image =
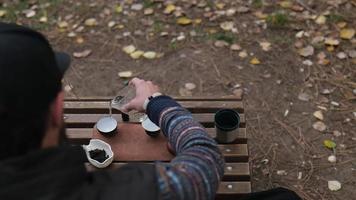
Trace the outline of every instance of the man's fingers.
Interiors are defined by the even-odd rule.
[[[136,77],[134,78],[130,81],[130,84],[134,85],[136,88],[141,82],[142,84],[143,80]]]

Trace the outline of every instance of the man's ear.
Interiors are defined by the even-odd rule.
[[[57,96],[53,102],[52,101],[51,110],[51,115],[52,121],[51,119],[52,125],[57,126],[61,126],[63,121],[63,108],[64,92],[62,91],[60,92],[59,92]]]

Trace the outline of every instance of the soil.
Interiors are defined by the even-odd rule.
[[[252,187],[255,192],[280,186],[294,190],[305,199],[353,199],[356,195],[356,108],[354,91],[356,87],[356,68],[353,58],[338,59],[335,52],[328,52],[323,45],[315,48],[316,53],[325,52],[331,63],[327,65],[318,64],[316,55],[309,58],[314,64],[310,66],[302,64],[305,59],[298,55],[295,45],[298,39],[294,36],[301,30],[320,31],[330,35],[335,35],[335,24],[327,24],[323,26],[315,26],[313,20],[292,20],[287,26],[264,28],[256,23],[256,18],[252,13],[258,10],[269,13],[280,9],[275,1],[266,1],[270,5],[263,8],[253,8],[247,13],[239,13],[228,19],[234,21],[238,32],[233,40],[249,53],[247,58],[241,58],[238,51],[233,51],[226,47],[218,47],[214,45],[215,39],[205,35],[208,29],[219,29],[219,23],[225,21],[225,16],[214,21],[204,20],[201,25],[180,26],[175,23],[174,16],[167,16],[162,13],[163,8],[158,9],[153,16],[144,16],[141,11],[131,16],[112,13],[117,1],[101,1],[67,0],[58,4],[50,11],[56,19],[64,19],[70,15],[74,15],[68,20],[71,25],[91,17],[98,19],[98,25],[78,34],[86,41],[80,45],[76,41],[77,37],[71,38],[67,37],[68,31],[60,32],[55,23],[42,29],[56,49],[70,53],[78,52],[88,49],[93,51],[87,58],[73,59],[73,63],[64,80],[68,97],[115,96],[117,91],[128,81],[118,77],[118,72],[130,70],[138,77],[152,81],[160,86],[164,93],[174,96],[217,96],[238,95],[243,91],[243,99],[245,103],[252,171]],[[356,6],[346,0],[336,7],[322,1],[311,1],[308,8],[320,14],[326,9],[344,16],[350,27],[356,27]],[[134,60],[122,51],[123,47],[132,44],[146,51],[151,50],[164,53],[163,57],[151,60],[143,59]],[[322,132],[315,130],[312,126],[317,120],[312,114],[318,110],[322,110],[327,128]],[[202,17],[202,9],[186,6],[186,1],[173,1],[185,9],[190,9],[188,14],[190,18]],[[342,40],[336,52],[355,49],[356,42]],[[342,182],[342,190],[334,192],[330,191],[327,183],[330,179]],[[125,28],[112,30],[107,25],[110,20],[125,24]],[[333,150],[327,149],[323,144],[324,139],[332,139],[338,146]],[[258,43],[262,41],[269,41],[272,49],[267,52],[262,50]],[[173,43],[172,38],[176,37],[183,31],[187,39]],[[185,83],[194,83],[197,87],[191,91],[185,88]],[[256,57],[262,62],[258,65],[249,64],[252,57]],[[327,157],[336,154],[337,163],[329,163]],[[308,101],[297,99],[300,93],[307,93]],[[248,3],[241,1],[227,3],[226,7]],[[142,25],[149,19],[154,20],[154,24],[149,26]],[[169,32],[169,36],[163,37],[159,35],[164,31]],[[191,36],[190,31],[195,31],[198,36]],[[306,46],[309,40],[300,40]],[[109,9],[111,13],[105,15],[105,9]],[[24,24],[30,20],[20,18]],[[125,37],[125,32],[131,32],[130,36]],[[331,92],[322,92],[328,88]],[[153,32],[155,36],[148,36]]]

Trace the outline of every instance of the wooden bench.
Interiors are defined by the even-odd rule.
[[[175,98],[180,104],[192,112],[195,119],[202,123],[207,129],[210,136],[215,137],[216,134],[214,126],[214,114],[218,109],[229,108],[238,111],[241,115],[241,121],[238,139],[232,144],[218,144],[226,160],[225,173],[222,181],[219,187],[217,195],[217,199],[235,199],[247,193],[251,193],[250,172],[250,167],[248,162],[249,156],[247,141],[246,123],[244,113],[244,107],[241,99],[231,98],[205,98],[193,97],[191,98]],[[67,130],[67,136],[72,143],[79,144],[88,144],[89,140],[93,137],[93,128],[95,124],[101,117],[108,116],[109,111],[108,106],[109,98],[88,98],[84,99],[66,99],[64,105],[65,119]],[[137,159],[132,159],[128,158],[122,159],[115,159],[112,168],[117,168],[128,162],[137,161],[145,163],[153,163],[152,158],[147,158],[144,156]],[[114,109],[113,116],[119,123],[119,127],[122,121],[120,112]],[[169,161],[170,157],[162,157],[161,161],[165,162]]]

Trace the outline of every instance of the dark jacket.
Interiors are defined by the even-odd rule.
[[[21,157],[0,161],[0,200],[18,199],[25,200],[44,200],[61,199],[72,200],[76,199],[91,200],[111,200],[119,197],[126,200],[135,199],[158,199],[157,181],[154,165],[130,164],[113,171],[106,171],[87,172],[84,164],[87,160],[85,152],[80,146],[66,146],[33,152]]]

